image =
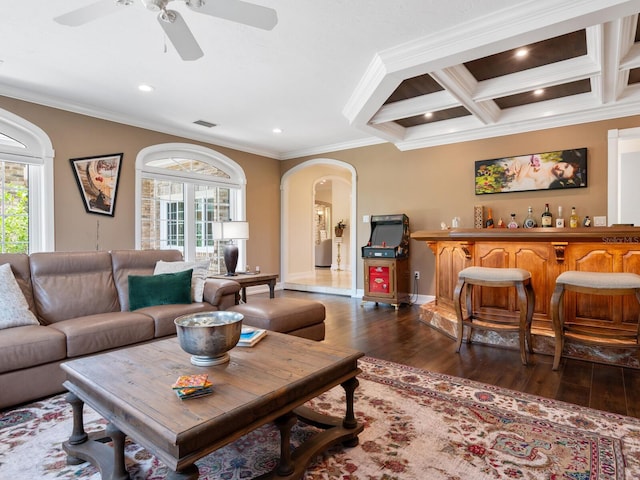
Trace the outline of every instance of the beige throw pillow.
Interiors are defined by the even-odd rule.
[[[207,278],[210,261],[191,262],[179,261],[173,262],[157,261],[153,275],[169,273],[175,273],[190,269],[193,269],[191,286],[192,300],[194,302],[203,302],[203,295],[205,279]]]
[[[10,263],[0,265],[0,329],[29,325],[38,325],[39,323],[35,316],[29,309],[28,303],[13,274]]]

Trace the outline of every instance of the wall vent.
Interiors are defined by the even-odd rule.
[[[209,128],[216,127],[217,125],[217,124],[203,120],[198,120],[193,122],[195,124]]]

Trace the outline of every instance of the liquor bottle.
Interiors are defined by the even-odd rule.
[[[532,207],[530,205],[528,208],[528,213],[523,223],[523,227],[526,228],[535,228],[537,227],[537,223],[533,215]]]
[[[552,215],[550,212],[549,207],[549,203],[545,204],[545,209],[541,217],[541,226],[544,227],[552,227],[553,223]]]
[[[516,220],[516,214],[514,213],[511,214],[511,219],[506,228],[515,229],[519,228],[519,226]]]
[[[565,222],[563,216],[563,210],[562,206],[558,206],[558,216],[557,216],[555,224],[556,228],[564,228],[565,224]]]
[[[490,208],[488,208],[488,215],[487,219],[485,223],[485,227],[488,228],[494,228],[494,222],[492,214],[492,209]]]
[[[569,224],[570,228],[577,228],[579,225],[579,217],[576,212],[576,208],[572,207],[570,219]]]
[[[583,226],[586,227],[590,227],[591,225],[591,220],[589,216],[588,215],[584,217]]]

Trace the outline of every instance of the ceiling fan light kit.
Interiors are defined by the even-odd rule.
[[[213,1],[199,0],[182,0],[188,8],[195,12],[267,30],[273,29],[277,23],[277,12],[270,8],[245,2],[241,0],[217,0]],[[186,61],[193,61],[204,55],[197,41],[179,12],[174,10],[168,10],[167,6],[172,0],[140,0],[145,8],[151,11],[158,12],[158,20],[165,33],[182,59]],[[98,1],[54,18],[57,23],[68,26],[80,26],[115,12],[117,6],[128,6],[133,4],[134,0],[98,0]]]
[[[157,12],[157,11],[164,10],[167,5],[169,0],[141,0],[145,7],[149,10]]]

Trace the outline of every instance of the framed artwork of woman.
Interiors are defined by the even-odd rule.
[[[498,193],[587,187],[587,148],[564,150],[479,161],[475,161],[475,195]]]

